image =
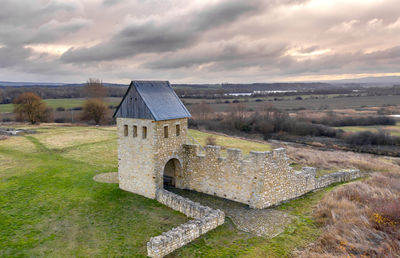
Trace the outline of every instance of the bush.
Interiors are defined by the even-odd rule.
[[[82,119],[82,120],[89,121],[93,120],[95,123],[97,125],[104,121],[106,114],[107,110],[107,106],[102,100],[98,99],[89,99],[85,102],[83,110]]]
[[[229,133],[234,133],[238,134],[243,133],[251,133],[262,134],[266,140],[274,133],[286,133],[301,136],[312,136],[335,137],[341,137],[343,131],[319,124],[313,124],[309,122],[298,121],[294,118],[290,118],[288,114],[274,108],[267,107],[263,114],[255,113],[249,116],[244,107],[240,107],[240,104],[232,106],[235,107],[230,114],[225,116],[206,120],[205,119],[199,120],[189,119],[189,127],[196,128],[204,128],[208,130]]]
[[[58,118],[53,121],[56,123],[65,123],[65,118]]]
[[[231,102],[233,103],[239,103],[240,101],[236,99]]]
[[[206,138],[206,145],[217,145],[216,139],[217,138],[213,137],[210,136]]]
[[[23,121],[28,120],[32,124],[36,124],[37,122],[44,121],[51,119],[52,109],[47,107],[45,102],[37,95],[31,92],[24,92],[17,97],[14,101],[14,112],[16,115],[18,121]]]
[[[340,127],[341,126],[360,126],[381,125],[396,125],[396,120],[390,117],[384,116],[378,116],[372,117],[374,116],[362,117],[338,117],[330,115],[320,120],[314,120],[311,122],[315,123],[327,125]]]
[[[352,134],[344,138],[346,143],[350,144],[351,145],[361,146],[366,145],[400,145],[400,137],[396,137],[390,136],[390,134],[383,130],[381,130],[376,133],[368,131],[360,132]]]
[[[41,116],[41,120],[39,121],[44,122],[48,122],[46,123],[53,122],[54,120],[54,109],[50,107],[46,107],[46,108],[43,112]]]

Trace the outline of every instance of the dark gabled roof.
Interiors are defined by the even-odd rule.
[[[156,121],[191,117],[191,115],[174,91],[168,81],[132,81],[120,104],[114,114],[114,117],[135,118],[152,119]]]

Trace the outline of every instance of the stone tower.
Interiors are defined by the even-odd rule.
[[[167,81],[132,81],[127,91],[115,113],[118,131],[118,165],[119,187],[124,190],[139,194],[149,198],[155,198],[157,189],[169,185],[178,187],[182,184],[183,146],[186,142],[187,132],[187,118],[191,116]]]

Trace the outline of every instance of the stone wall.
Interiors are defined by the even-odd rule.
[[[124,190],[132,192],[154,199],[156,194],[156,187],[154,171],[154,155],[156,148],[155,124],[152,120],[124,118],[117,118],[118,148],[118,165],[119,187]],[[146,138],[143,138],[143,127],[147,127],[147,133]],[[134,138],[133,129],[135,125],[137,129],[137,134]],[[128,129],[128,135],[125,137],[125,125]]]
[[[187,141],[187,117],[182,119],[175,119],[163,121],[155,121],[154,124],[155,145],[153,162],[154,164],[155,182],[158,188],[163,188],[163,174],[164,168],[166,164],[170,159],[174,159],[178,160],[180,165],[182,165],[183,146]],[[177,167],[175,172],[175,176],[176,186],[180,188],[182,184],[181,168]],[[164,127],[168,127],[168,137],[165,139],[164,132]],[[176,135],[176,126],[179,125],[180,129],[179,135]]]
[[[173,209],[181,212],[187,216],[194,219],[158,236],[151,238],[147,245],[148,256],[153,257],[162,257],[185,245],[209,231],[224,223],[225,214],[219,210],[215,210],[201,205],[188,199],[162,189],[158,189],[156,195],[156,199],[160,202]]]
[[[205,146],[205,155],[200,155],[198,151],[199,146],[192,144],[184,144],[184,150],[182,177],[184,178],[182,188],[193,190],[247,204],[253,208],[265,208],[300,196],[315,189],[326,186],[333,183],[350,180],[360,176],[359,172],[353,171],[343,171],[324,176],[320,178],[316,178],[316,168],[305,167],[300,171],[295,171],[290,167],[289,162],[285,149],[281,148],[265,152],[250,152],[249,156],[244,158],[240,149],[227,149],[227,157],[220,156],[220,146]]]
[[[316,179],[315,186],[316,189],[325,187],[334,183],[350,181],[361,177],[362,176],[360,171],[358,170],[343,170],[337,172],[328,174],[320,177]]]

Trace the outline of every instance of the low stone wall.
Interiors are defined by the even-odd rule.
[[[37,132],[34,130],[19,129],[11,128],[0,128],[0,135],[13,136],[15,136],[25,134],[33,134]]]
[[[343,182],[353,180],[361,177],[362,176],[360,171],[358,170],[344,170],[328,174],[315,179],[315,189],[321,188],[325,187],[334,183]]]
[[[165,205],[184,214],[189,217],[194,218],[194,220],[189,221],[167,232],[162,233],[162,235],[151,238],[147,245],[148,256],[153,257],[162,257],[185,245],[209,231],[224,223],[225,215],[222,211],[212,209],[170,192],[163,189],[158,189],[156,193],[156,200]]]

